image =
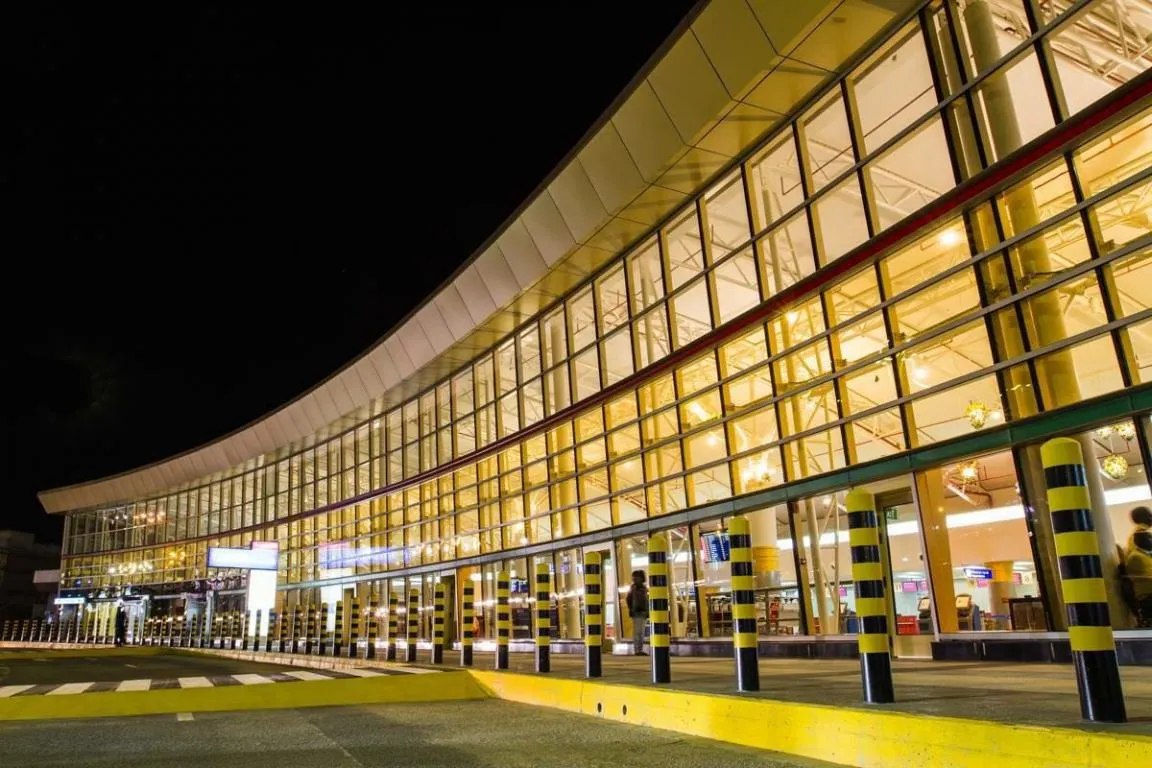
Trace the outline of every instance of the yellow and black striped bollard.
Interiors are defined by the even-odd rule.
[[[359,597],[353,594],[350,599],[350,633],[348,653],[348,657],[353,659],[358,658],[359,650],[360,628],[360,602]]]
[[[509,643],[511,632],[511,618],[509,602],[510,590],[510,574],[506,571],[501,571],[497,573],[496,598],[496,613],[497,649],[495,664],[497,670],[507,670],[509,666]]]
[[[213,613],[209,635],[209,648],[214,649],[218,647],[223,648],[223,633],[224,613]]]
[[[33,619],[30,638],[30,642],[37,643],[41,641],[41,619]]]
[[[190,618],[189,641],[189,648],[200,648],[200,641],[201,623],[199,614],[195,614]]]
[[[257,651],[260,647],[260,636],[262,617],[262,609],[256,609],[254,617],[254,622],[250,626],[250,632],[249,643],[246,643],[245,650]],[[248,621],[247,617],[245,623],[248,628]]]
[[[412,588],[409,595],[407,619],[407,633],[406,638],[407,644],[406,661],[411,663],[417,660],[417,642],[420,620],[419,613],[420,591]]]
[[[302,648],[302,608],[299,604],[292,608],[292,630],[291,653],[295,654],[299,653]]]
[[[894,701],[894,690],[889,643],[889,630],[887,617],[886,590],[880,547],[879,522],[873,495],[862,489],[854,489],[846,495],[853,577],[858,621],[858,643],[865,699],[869,703],[890,703]]]
[[[462,586],[462,607],[461,666],[469,667],[473,665],[474,618],[474,584],[470,581]]]
[[[282,653],[283,648],[284,634],[284,622],[283,611],[282,610],[269,613],[269,625],[265,648],[265,653],[272,653],[274,648]]]
[[[309,603],[306,609],[305,646],[304,655],[311,655],[315,652],[316,645],[317,617],[319,608]]]
[[[649,576],[650,581],[649,598],[651,628],[650,635],[652,678],[654,683],[671,683],[670,653],[669,592],[668,548],[667,539],[664,534],[657,534],[649,538],[648,546]]]
[[[376,658],[378,635],[378,627],[379,619],[378,612],[379,608],[376,596],[374,592],[370,597],[368,603],[368,607],[365,618],[366,632],[365,658],[370,660]]]
[[[602,674],[603,606],[601,559],[600,553],[590,552],[585,554],[584,563],[585,641],[585,656],[586,678],[599,678]]]
[[[10,640],[10,630],[11,620],[5,620],[0,631],[0,639],[6,642]]]
[[[1094,526],[1081,444],[1072,438],[1055,438],[1045,443],[1041,449],[1049,505],[1068,624],[1070,641],[1083,718],[1092,721],[1123,723],[1127,720],[1098,540]]]
[[[387,634],[386,661],[392,662],[396,661],[399,641],[398,636],[398,615],[400,595],[393,591],[389,593],[389,600]]]
[[[318,623],[318,655],[323,656],[327,655],[328,619],[328,615],[329,607],[327,602],[322,602],[320,609]]]
[[[175,628],[174,624],[175,624],[173,616],[167,616],[165,622],[165,626],[164,630],[165,634],[164,640],[162,644],[168,647],[172,647],[173,643],[173,637]]]
[[[732,587],[732,609],[735,653],[737,667],[738,691],[760,691],[758,653],[758,639],[753,577],[751,532],[748,518],[738,515],[729,521],[730,556]]]
[[[434,603],[432,639],[432,664],[443,664],[445,617],[445,596],[443,583],[437,582],[434,586]]]
[[[340,657],[343,644],[344,620],[344,603],[342,599],[335,603],[334,610],[334,632],[332,650],[334,657]]]
[[[239,611],[232,611],[229,616],[228,646],[230,650],[236,650],[241,632],[241,615]]]
[[[544,673],[550,672],[551,614],[551,573],[547,564],[537,564],[535,570],[535,667],[537,672]]]

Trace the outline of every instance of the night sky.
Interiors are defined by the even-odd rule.
[[[230,4],[104,4],[34,5],[36,15],[20,22],[4,95],[5,158],[0,161],[6,243],[1,364],[6,398],[0,456],[4,472],[0,524],[59,541],[60,519],[42,513],[35,491],[96,478],[168,457],[236,429],[298,395],[373,344],[461,265],[574,146],[694,5],[691,1],[630,3],[432,3],[401,13],[324,5],[235,7]]]

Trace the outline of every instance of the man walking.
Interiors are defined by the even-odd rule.
[[[645,572],[641,569],[632,572],[632,584],[626,596],[626,602],[632,622],[633,655],[648,655],[643,652],[644,632],[648,620],[649,608],[649,598]]]

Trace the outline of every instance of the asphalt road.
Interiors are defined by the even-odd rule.
[[[279,665],[241,661],[204,655],[169,653],[157,654],[124,652],[110,653],[97,651],[77,656],[64,652],[21,655],[5,653],[0,655],[0,685],[46,684],[115,681],[134,679],[169,679],[198,676],[210,677],[236,674],[278,672],[289,668]]]
[[[218,768],[349,768],[365,767],[538,768],[581,766],[612,768],[688,768],[722,766],[729,768],[816,768],[830,764],[776,755],[645,728],[492,700],[435,704],[407,704],[82,720],[0,723],[0,768],[171,768],[175,766],[208,765]]]

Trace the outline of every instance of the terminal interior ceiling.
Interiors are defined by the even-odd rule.
[[[206,547],[279,541],[281,590],[286,604],[338,599],[346,587],[389,592],[420,587],[426,607],[436,580],[479,583],[479,637],[490,637],[492,602],[484,590],[501,567],[526,578],[532,561],[549,563],[556,573],[558,637],[578,640],[582,553],[606,553],[605,585],[619,594],[646,561],[646,538],[629,527],[675,513],[694,512],[668,530],[679,637],[720,637],[731,632],[724,512],[706,513],[713,505],[798,483],[821,490],[757,507],[735,506],[752,521],[762,634],[837,635],[856,631],[844,497],[848,469],[965,439],[1027,419],[1055,418],[1083,404],[1141,388],[1152,376],[1152,303],[1147,268],[1152,239],[1152,110],[1130,111],[1006,181],[991,194],[966,200],[847,269],[842,268],[926,206],[1147,77],[1152,47],[1152,3],[1142,0],[929,2],[693,201],[591,278],[456,373],[403,404],[286,456],[256,457],[235,471],[176,488],[161,496],[69,513],[63,586],[113,599],[150,584],[177,611],[184,583],[220,577],[205,567]],[[968,454],[866,483],[883,512],[897,634],[923,639],[963,632],[1063,630],[1037,446],[979,447]],[[1130,509],[1152,502],[1147,476],[1150,423],[1146,413],[1116,412],[1071,431],[1085,448],[1105,557],[1117,562],[1131,533]],[[630,619],[608,606],[608,635],[628,638]],[[1113,623],[1128,630],[1139,620],[1117,601]],[[928,649],[911,639],[897,650],[920,656]]]

